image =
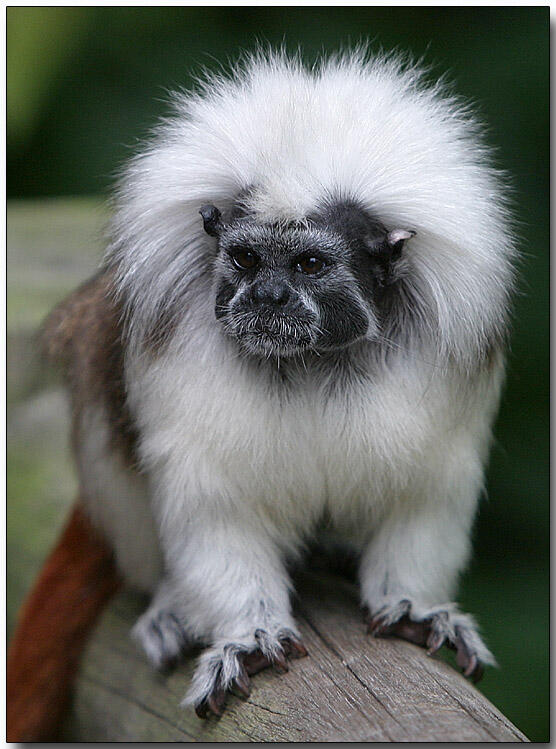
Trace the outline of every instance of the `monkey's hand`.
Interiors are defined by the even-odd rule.
[[[249,692],[249,676],[268,666],[287,671],[287,658],[305,655],[291,611],[290,595],[291,585],[284,561],[284,552],[275,539],[284,537],[268,523],[264,526],[246,505],[245,511],[232,504],[232,512],[225,501],[217,501],[209,493],[196,509],[196,515],[188,517],[188,522],[168,522],[161,525],[163,545],[166,550],[166,577],[145,615],[139,620],[134,632],[155,665],[163,665],[179,656],[183,649],[193,643],[210,645],[201,655],[188,692],[182,704],[193,706],[200,717],[222,713],[228,693],[233,689],[247,696]]]
[[[381,524],[374,532],[362,554],[359,572],[363,604],[370,613],[370,632],[376,636],[397,636],[427,648],[432,655],[444,645],[456,651],[456,660],[464,675],[476,681],[481,677],[484,665],[495,665],[495,659],[479,635],[477,624],[471,616],[460,612],[454,603],[444,603],[452,598],[460,572],[465,568],[470,552],[470,531],[475,510],[481,474],[480,455],[475,453],[474,435],[464,430],[457,439],[453,437],[438,444],[434,461],[430,460],[423,473],[414,472],[410,493],[399,506],[393,505]]]
[[[278,673],[284,673],[288,671],[287,657],[297,658],[307,655],[307,651],[296,633],[289,629],[285,628],[273,634],[260,629],[255,631],[250,643],[231,642],[212,646],[203,653],[200,659],[189,691],[182,704],[186,705],[193,704],[198,717],[205,718],[211,714],[222,715],[228,691],[234,690],[247,698],[250,692],[250,676],[269,666],[273,666]]]
[[[368,618],[368,628],[370,633],[376,637],[396,636],[427,648],[430,655],[434,654],[444,645],[456,651],[456,662],[463,672],[464,676],[469,677],[476,683],[483,675],[484,665],[495,665],[495,660],[479,635],[476,623],[471,616],[458,612],[453,604],[449,604],[425,611],[417,612],[410,600],[402,600],[394,604],[384,606]]]
[[[288,627],[282,627],[269,634],[268,630],[256,629],[252,637],[244,638],[230,638],[229,642],[212,646],[202,654],[190,690],[183,704],[193,704],[199,717],[206,718],[211,713],[218,715],[222,713],[228,691],[237,691],[245,697],[249,696],[250,676],[271,665],[280,673],[288,671],[287,659],[303,657],[307,652],[298,634]],[[185,650],[198,642],[186,626],[177,606],[172,600],[172,589],[167,583],[163,582],[148,609],[138,620],[132,631],[132,636],[141,646],[155,667],[165,669],[176,665]]]

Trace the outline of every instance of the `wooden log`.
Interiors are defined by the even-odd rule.
[[[65,741],[295,742],[494,741],[508,742],[527,741],[526,737],[449,664],[437,656],[429,657],[423,649],[397,639],[374,639],[366,634],[354,587],[342,577],[323,572],[306,572],[297,578],[296,616],[310,656],[290,663],[290,671],[283,676],[268,670],[253,677],[251,695],[247,700],[230,695],[224,716],[201,721],[192,710],[179,707],[192,674],[197,654],[190,654],[176,670],[170,673],[155,672],[129,637],[129,629],[146,603],[127,591],[119,595],[106,612],[84,655],[70,712],[62,733]]]

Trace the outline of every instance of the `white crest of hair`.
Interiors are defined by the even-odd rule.
[[[426,86],[423,70],[395,55],[368,57],[363,49],[327,58],[311,69],[282,53],[259,53],[249,57],[228,76],[207,75],[196,94],[176,94],[173,114],[158,128],[148,148],[131,162],[121,179],[109,259],[117,261],[120,290],[133,313],[130,325],[133,340],[138,342],[156,311],[176,298],[187,309],[187,294],[199,292],[198,278],[210,262],[213,241],[204,234],[198,211],[208,201],[225,210],[245,188],[252,187],[248,207],[263,221],[302,219],[325,199],[337,195],[357,200],[388,228],[416,231],[404,259],[431,313],[426,321],[441,361],[446,355],[472,367],[489,340],[498,339],[505,329],[514,247],[508,227],[507,190],[503,188],[504,177],[491,166],[480,128],[467,107],[446,91],[443,83]]]

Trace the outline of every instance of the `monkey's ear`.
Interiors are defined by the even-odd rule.
[[[402,247],[404,242],[416,235],[416,232],[412,230],[394,229],[388,233],[386,238],[387,242],[392,249],[397,248],[401,243]]]
[[[199,211],[202,217],[204,226],[206,233],[212,236],[219,236],[221,225],[221,215],[218,209],[214,205],[208,204],[201,207]]]
[[[401,255],[405,242],[415,236],[416,232],[412,230],[394,229],[386,234],[382,239],[374,243],[373,249],[378,251],[390,260],[397,260]]]
[[[390,250],[392,259],[395,260],[400,257],[405,242],[415,236],[416,232],[412,230],[394,229],[387,234],[386,238],[386,242]]]

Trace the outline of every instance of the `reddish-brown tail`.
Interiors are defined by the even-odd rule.
[[[19,615],[18,624],[9,648],[7,660],[7,741],[12,742],[27,742],[56,740],[56,732],[70,696],[71,685],[88,633],[106,603],[118,588],[119,580],[110,549],[94,530],[78,503],[73,510],[59,540],[46,562]]]

